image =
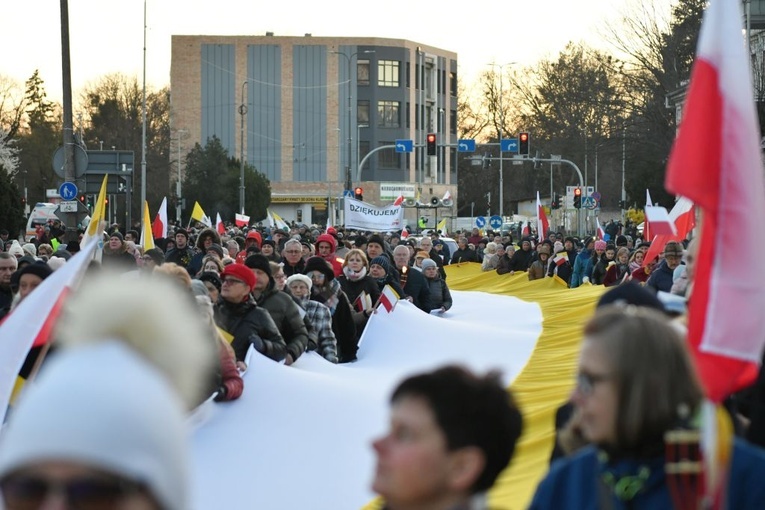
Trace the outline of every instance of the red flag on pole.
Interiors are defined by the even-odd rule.
[[[537,192],[537,229],[538,239],[540,243],[544,240],[547,234],[549,227],[549,223],[545,212],[540,200],[539,192]]]
[[[742,9],[738,0],[713,0],[705,13],[680,130],[668,163],[666,186],[669,191],[688,197],[702,210],[698,245],[688,317],[689,339],[707,395],[716,403],[752,381],[762,354],[765,326],[765,264],[741,264],[739,247],[742,233],[758,232],[765,213],[765,184],[760,149],[760,131],[753,101],[752,79],[742,33]],[[765,236],[755,235],[747,238],[747,253],[765,253]]]

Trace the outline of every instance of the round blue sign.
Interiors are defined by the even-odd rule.
[[[501,227],[503,222],[501,217],[497,215],[492,215],[489,221],[489,225],[494,229],[500,229]]]
[[[77,196],[78,190],[77,186],[71,182],[64,182],[59,189],[59,194],[63,200],[68,201],[75,200]]]
[[[478,216],[475,220],[475,223],[478,228],[482,228],[485,227],[486,223],[486,218],[482,216]]]

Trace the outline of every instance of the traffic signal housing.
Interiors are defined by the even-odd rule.
[[[357,187],[354,189],[354,193],[355,199],[359,200],[363,200],[363,190],[361,187]]]
[[[437,135],[434,133],[427,133],[427,155],[432,156],[437,156]]]
[[[553,193],[552,197],[551,208],[553,210],[559,209],[561,205],[560,202],[560,198],[558,194],[557,193]]]
[[[581,209],[582,205],[582,191],[580,187],[578,187],[574,189],[574,198],[573,202],[574,208],[579,209]]]
[[[519,155],[529,155],[530,151],[529,147],[530,141],[530,137],[528,132],[521,132],[519,135]]]

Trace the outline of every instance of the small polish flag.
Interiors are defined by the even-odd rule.
[[[553,260],[556,265],[559,266],[569,261],[568,254],[565,250],[560,252],[555,256]]]
[[[659,206],[646,206],[645,210],[646,216],[646,223],[649,223],[651,227],[652,235],[668,235],[675,236],[677,232],[676,232],[674,223],[670,217],[666,208]]]
[[[400,206],[404,201],[404,197],[402,193],[393,203],[394,206]]]
[[[216,213],[216,229],[219,234],[225,234],[225,226],[221,218],[219,213]]]
[[[403,239],[408,238],[409,234],[409,232],[407,229],[403,229],[401,234],[401,238]]]
[[[399,299],[399,295],[397,293],[390,285],[386,285],[382,292],[379,300],[379,304],[389,313],[392,311]]]
[[[597,239],[602,240],[604,240],[605,232],[601,225],[600,225],[598,217],[596,215],[596,226],[597,224],[596,235]]]
[[[236,215],[235,213],[235,222],[236,226],[241,227],[249,225],[250,217],[243,214],[241,214],[237,213]]]
[[[442,201],[452,200],[451,199],[451,195],[450,190],[447,190],[444,195],[442,199]]]
[[[162,202],[155,218],[152,224],[152,234],[155,239],[162,239],[167,237],[168,218],[167,215],[167,200],[165,196]]]

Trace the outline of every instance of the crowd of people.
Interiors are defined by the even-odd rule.
[[[297,224],[289,230],[230,227],[222,234],[211,228],[176,228],[145,252],[138,243],[138,232],[113,226],[105,234],[100,264],[93,263],[88,273],[164,282],[175,290],[174,300],[193,309],[211,355],[202,390],[179,406],[191,408],[204,399],[231,401],[242,395],[248,350],[290,366],[307,351],[315,351],[331,364],[356,361],[359,340],[386,286],[425,313],[445,314],[453,305],[444,266],[473,262],[502,276],[525,272],[530,280],[555,277],[572,288],[585,284],[610,286],[585,327],[574,392],[556,416],[557,434],[550,471],[540,483],[530,507],[535,509],[582,508],[696,508],[686,502],[701,500],[701,470],[688,474],[691,484],[668,467],[674,451],[673,432],[693,429],[704,396],[683,336],[682,313],[658,298],[657,290],[685,297],[693,278],[694,245],[669,241],[654,260],[645,261],[649,245],[617,233],[613,244],[594,238],[579,239],[552,232],[541,242],[526,236],[516,244],[509,235],[466,233],[457,237],[458,249],[452,254],[437,232],[416,241],[396,234],[349,232],[337,227],[322,231]],[[385,499],[387,509],[430,508],[438,510],[487,508],[486,492],[510,462],[522,430],[522,412],[496,374],[477,375],[461,367],[451,366],[407,378],[392,392],[390,431],[372,444],[378,458],[372,488]],[[108,503],[136,500],[137,508],[183,508],[171,490],[181,490],[177,462],[158,467],[147,481],[144,467],[131,466],[120,454],[87,456],[106,440],[98,431],[98,412],[93,427],[59,441],[39,441],[56,425],[39,419],[41,404],[80,409],[55,390],[65,383],[91,376],[94,365],[115,355],[114,347],[103,347],[75,355],[54,356],[37,393],[31,393],[11,418],[7,438],[16,448],[0,447],[0,485],[7,508],[30,508],[54,496],[85,506],[99,500],[104,508],[122,508]],[[758,477],[765,472],[765,451],[754,444],[765,435],[765,376],[748,396],[747,409],[731,404],[728,408],[737,434],[724,469],[729,479],[722,496],[728,508],[760,508],[765,500],[765,490]],[[44,236],[28,244],[4,236],[0,256],[0,320],[14,313],[14,308],[79,249],[77,242],[53,244]],[[165,388],[140,361],[130,357],[126,374],[141,374],[177,430],[181,413]],[[132,417],[125,419],[127,437],[136,436],[136,448],[156,448],[155,441],[169,441]],[[32,349],[20,375],[25,377],[43,354]],[[87,452],[73,453],[61,444],[67,441]],[[699,461],[683,449],[681,461]],[[164,480],[161,470],[176,471]]]

